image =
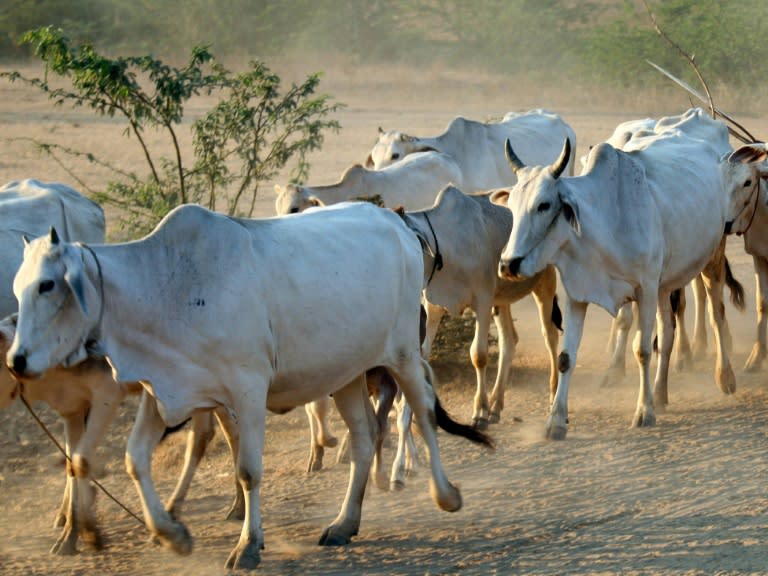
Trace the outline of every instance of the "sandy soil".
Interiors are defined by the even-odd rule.
[[[554,443],[542,439],[548,398],[546,356],[532,301],[526,300],[514,308],[520,340],[502,422],[491,429],[499,447],[492,453],[441,433],[441,450],[449,476],[463,488],[464,508],[453,515],[439,511],[429,499],[425,469],[409,479],[405,491],[390,494],[369,487],[359,536],[347,548],[321,548],[315,545],[324,527],[334,519],[347,485],[347,466],[333,465],[335,450],[326,452],[327,469],[308,477],[304,472],[308,435],[303,410],[269,417],[262,496],[266,545],[260,569],[262,574],[761,574],[768,573],[768,455],[768,389],[764,374],[748,375],[737,371],[738,392],[726,397],[714,386],[712,353],[691,372],[671,375],[669,407],[653,429],[629,429],[637,394],[637,368],[629,356],[627,377],[608,386],[599,385],[605,366],[609,315],[591,307],[570,399],[570,427],[567,441]],[[48,552],[58,532],[51,527],[64,482],[62,458],[22,406],[17,404],[0,415],[0,573],[11,576],[34,574],[219,574],[240,533],[240,525],[223,520],[233,491],[232,465],[224,442],[218,434],[194,481],[183,518],[196,540],[192,556],[182,558],[149,542],[146,529],[102,495],[98,499],[99,518],[108,543],[100,554],[83,546],[76,557],[52,557]],[[535,93],[510,81],[438,71],[377,71],[342,67],[327,74],[322,87],[348,106],[337,115],[343,127],[313,159],[312,183],[331,183],[352,161],[363,161],[379,126],[425,135],[439,132],[457,113],[480,119],[531,107],[546,107],[561,113],[577,132],[579,154],[608,135],[619,121],[678,112],[688,107],[687,98],[644,99],[639,96],[609,107],[592,94],[573,94],[568,86]],[[118,123],[92,118],[87,112],[56,109],[38,95],[18,85],[0,84],[0,182],[26,177],[75,183],[59,166],[41,158],[23,138],[32,137],[102,152],[132,168],[141,168],[141,158],[133,142],[122,139]],[[124,469],[122,456],[136,401],[130,398],[104,442],[101,482],[135,512],[139,510],[138,497]],[[727,310],[734,339],[733,362],[738,371],[749,353],[755,325],[753,271],[738,239],[732,239],[728,249],[735,272],[747,290],[748,311],[740,315],[729,305]],[[443,404],[459,419],[470,420],[475,377],[466,357],[435,365]],[[161,446],[154,460],[159,491],[169,495],[182,461],[184,437],[176,434]],[[78,173],[93,187],[103,186],[105,176],[91,166],[78,166]],[[260,215],[272,215],[272,183],[261,192]],[[768,117],[744,119],[754,133],[768,135]],[[35,407],[59,436],[59,418],[44,406]],[[341,421],[334,415],[334,431],[342,433]]]

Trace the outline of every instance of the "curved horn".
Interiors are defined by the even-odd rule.
[[[509,139],[506,139],[505,146],[505,155],[510,165],[513,172],[516,173],[520,170],[526,166],[518,157],[513,150]]]
[[[556,162],[550,167],[551,173],[556,180],[561,175],[568,163],[570,156],[571,147],[569,138],[566,137],[564,145],[560,155]]]

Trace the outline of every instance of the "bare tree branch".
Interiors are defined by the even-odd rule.
[[[653,62],[647,61],[650,64],[703,102],[708,103],[710,108],[710,113],[713,118],[719,116],[733,125],[728,127],[729,133],[743,143],[753,143],[758,141],[749,131],[727,114],[718,109],[715,105],[710,91],[695,61],[695,55],[690,55],[685,51],[666,34],[658,24],[656,17],[649,5],[647,0],[642,0],[657,33],[683,56],[691,65],[706,93],[706,98],[683,81],[677,78]],[[734,125],[741,133],[734,129]]]

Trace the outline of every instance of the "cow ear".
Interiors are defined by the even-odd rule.
[[[378,132],[380,135],[385,133],[384,132],[384,131],[382,127],[380,125],[378,128]]]
[[[69,286],[82,313],[87,316],[88,310],[84,292],[83,283],[84,268],[82,259],[77,254],[72,254],[72,250],[68,250],[64,258],[65,270],[64,279],[67,285]]]
[[[22,238],[25,248],[30,245],[30,241],[29,237],[25,234],[24,235],[23,233]]]
[[[508,202],[510,195],[510,191],[507,189],[498,189],[491,192],[489,196],[490,201],[493,203],[504,207],[508,207]]]
[[[730,154],[729,159],[728,157],[729,162],[747,164],[760,163],[765,161],[768,155],[765,144],[748,144],[740,147]]]
[[[493,190],[488,197],[492,203],[500,205],[505,207],[503,208],[507,208],[509,204],[510,191],[506,188],[500,188],[497,190]]]
[[[365,161],[364,166],[369,169],[373,169],[374,167],[374,163],[372,158],[372,154],[369,154]]]
[[[562,206],[562,212],[566,221],[573,229],[577,236],[581,236],[580,222],[578,205],[575,203],[570,201],[565,198],[561,198]]]
[[[56,227],[51,226],[50,231],[50,241],[52,245],[58,245],[59,243],[59,236],[55,228]]]

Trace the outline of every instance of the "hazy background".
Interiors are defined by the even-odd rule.
[[[184,60],[194,45],[209,44],[214,54],[231,66],[253,59],[264,60],[280,73],[289,70],[305,73],[339,67],[397,66],[420,69],[439,67],[523,79],[527,83],[544,87],[567,86],[569,91],[600,88],[611,94],[625,94],[648,89],[668,88],[669,82],[644,63],[649,58],[699,86],[691,68],[678,52],[656,34],[642,0],[282,0],[278,2],[239,0],[4,0],[0,5],[0,63],[16,62],[29,56],[28,49],[19,46],[17,40],[24,31],[46,25],[61,27],[72,40],[90,42],[105,53],[127,55],[149,54],[173,64]],[[768,51],[762,35],[768,16],[768,2],[744,2],[740,0],[669,0],[649,2],[663,29],[689,53],[694,54],[704,76],[719,97],[747,111],[759,105],[759,95],[768,75]]]

